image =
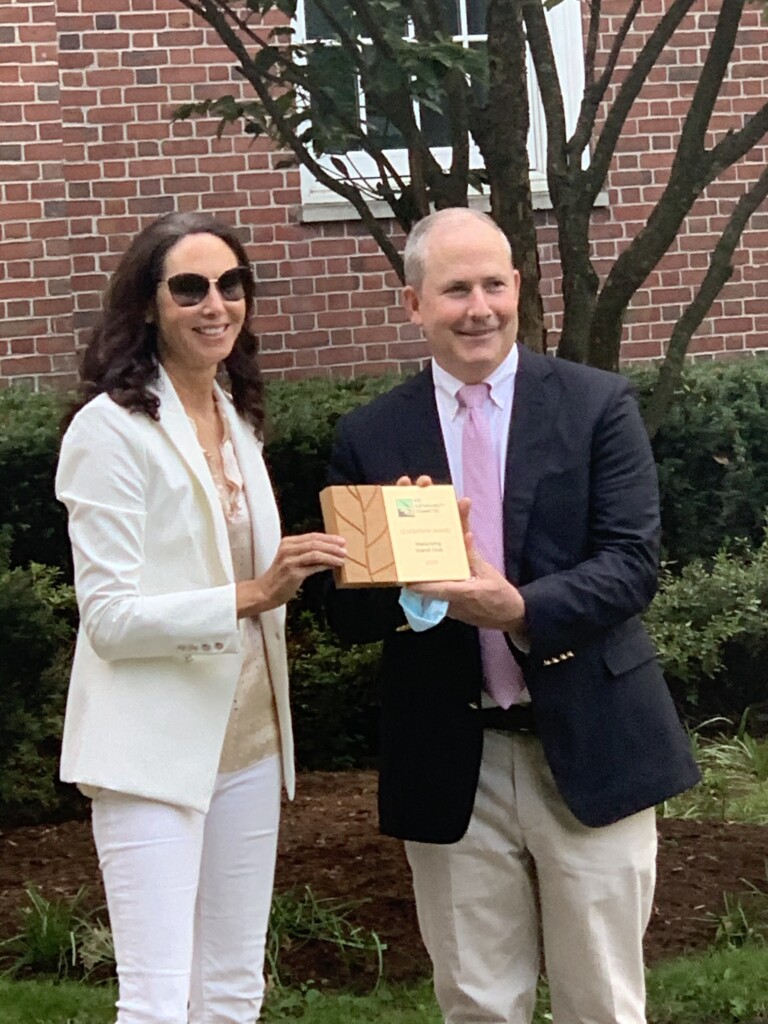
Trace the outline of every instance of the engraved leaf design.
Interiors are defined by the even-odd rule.
[[[383,497],[380,488],[370,485],[339,487],[334,495],[334,503],[339,525],[347,540],[347,560],[344,572],[349,583],[389,582],[394,579],[394,557],[387,529]]]

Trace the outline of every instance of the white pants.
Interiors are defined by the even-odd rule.
[[[189,809],[102,789],[93,799],[93,830],[107,897],[119,977],[118,1024],[253,1024],[258,1019],[264,991],[263,961],[274,874],[280,807],[280,763],[275,755],[241,771],[219,775],[207,816]]]
[[[542,942],[555,1024],[643,1024],[645,1000],[642,939],[650,915],[655,881],[656,841],[655,813],[652,808],[600,829],[581,825],[566,807],[555,786],[539,741],[532,737],[487,730],[478,789],[468,832],[458,843],[447,845],[405,843],[412,871],[419,923],[434,969],[436,995],[447,1024],[529,1024],[534,1006]]]

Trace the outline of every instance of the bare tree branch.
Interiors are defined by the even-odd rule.
[[[645,409],[644,416],[647,428],[651,437],[655,436],[672,403],[675,391],[680,379],[688,346],[693,333],[697,330],[726,282],[733,274],[732,257],[750,217],[768,196],[768,166],[749,190],[742,195],[731,214],[726,226],[712,253],[708,270],[696,295],[675,325],[656,386]]]
[[[601,0],[592,0],[591,5],[587,53],[587,66],[589,75],[586,79],[585,90],[575,130],[569,144],[570,151],[580,159],[593,134],[598,111],[612,79],[621,51],[643,0],[633,0],[615,37],[599,79],[595,80],[595,52],[599,35],[599,27],[601,16]]]
[[[553,206],[559,203],[568,167],[567,160],[565,113],[559,78],[549,29],[545,15],[545,10],[540,0],[522,0],[522,12],[541,96],[547,129],[547,178]]]
[[[673,0],[652,33],[623,82],[615,99],[611,105],[593,151],[591,161],[583,182],[582,201],[585,206],[592,207],[607,177],[608,169],[623,128],[632,106],[647,78],[674,32],[696,0]]]
[[[664,193],[652,211],[645,226],[616,260],[605,282],[597,302],[589,359],[597,365],[613,369],[618,358],[623,313],[634,295],[672,243],[683,221],[696,199],[715,176],[712,152],[704,149],[704,141],[713,109],[736,39],[745,0],[730,0],[721,7],[711,44],[683,129]]]
[[[704,142],[714,107],[719,95],[729,65],[746,0],[729,0],[720,9],[716,26],[683,127],[676,152],[675,163],[682,165],[702,158],[705,150]],[[675,165],[671,175],[675,174]]]
[[[592,261],[591,227],[595,200],[604,185],[632,108],[675,33],[700,0],[665,0],[662,12],[649,17],[650,31],[635,43],[644,0],[611,3],[619,30],[606,42],[604,0],[581,0],[587,11],[584,91],[575,130],[568,140],[562,92],[545,10],[560,0],[488,0],[487,43],[489,80],[487,97],[481,97],[467,75],[475,73],[475,61],[458,47],[453,53],[444,0],[311,0],[325,16],[343,56],[338,59],[344,75],[353,76],[371,113],[366,125],[344,81],[338,85],[317,71],[314,42],[279,41],[280,28],[267,37],[255,18],[286,7],[281,0],[179,0],[211,25],[236,59],[255,96],[250,104],[225,96],[216,111],[225,123],[242,116],[288,149],[318,182],[349,202],[402,277],[402,260],[372,212],[371,200],[383,197],[405,231],[433,206],[466,205],[470,183],[488,180],[492,214],[510,239],[522,280],[520,311],[521,340],[535,348],[544,348],[540,274],[527,150],[529,119],[527,98],[526,31],[543,105],[548,137],[547,177],[557,225],[563,300],[562,332],[557,354],[611,368],[618,366],[623,317],[634,294],[663,256],[704,188],[768,134],[768,102],[706,149],[713,111],[732,60],[746,0],[723,0],[710,8],[719,12],[689,108],[681,120],[681,136],[663,191],[644,226],[614,263],[602,288]],[[700,289],[672,332],[662,382],[653,409],[663,410],[688,341],[729,274],[732,256],[750,213],[766,197],[764,174],[736,205]],[[436,160],[420,124],[419,104],[441,110],[449,135],[451,162],[447,170]],[[379,115],[401,134],[408,157],[408,173],[393,165],[385,148],[392,133],[379,131]],[[473,177],[469,161],[470,131],[485,161],[485,179]],[[354,161],[358,148],[371,160],[376,171],[367,178]],[[621,62],[629,45],[640,47],[636,60],[625,70]],[[315,154],[338,145],[349,151],[328,161]],[[402,24],[410,16],[416,37],[406,43]],[[584,167],[583,155],[594,142],[590,165]],[[608,46],[602,66],[598,66],[603,43]]]
[[[404,281],[402,257],[380,225],[359,191],[347,183],[334,178],[312,155],[308,148],[302,144],[294,130],[287,121],[263,80],[249,69],[250,57],[244,44],[219,10],[206,0],[204,0],[205,18],[214,28],[222,40],[239,61],[243,75],[249,81],[268,114],[280,128],[282,140],[317,180],[349,202],[357,212],[371,235],[375,239],[400,278]],[[195,0],[179,0],[186,6],[192,6]]]
[[[540,352],[546,349],[542,301],[539,288],[540,272],[537,241],[533,210],[527,143],[529,124],[525,36],[520,7],[505,0],[490,0],[488,8],[488,45],[489,83],[487,102],[472,111],[472,131],[484,160],[490,189],[492,216],[510,239],[515,263],[521,275],[519,310],[519,336],[523,343]]]
[[[590,4],[589,21],[585,51],[585,82],[587,91],[594,86],[596,69],[596,56],[599,39],[602,0],[589,0]]]
[[[730,132],[710,151],[713,173],[718,174],[744,156],[751,148],[759,143],[768,132],[768,102],[748,120],[739,131]]]

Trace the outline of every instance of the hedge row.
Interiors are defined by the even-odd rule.
[[[745,707],[764,699],[763,670],[768,649],[768,545],[762,543],[768,485],[768,361],[694,366],[686,372],[675,408],[655,443],[661,486],[665,557],[671,564],[663,574],[660,592],[647,617],[679,706],[692,722],[718,713],[737,717]],[[62,817],[79,807],[75,791],[54,781],[75,618],[64,513],[52,498],[61,398],[11,390],[0,394],[0,697],[0,824]],[[338,768],[375,763],[377,747],[376,647],[343,649],[306,610],[293,603],[289,643],[298,766],[309,769]],[[340,414],[393,385],[394,381],[374,378],[340,382],[313,380],[269,384],[270,419],[267,452],[287,531],[300,531],[319,524],[318,492],[321,488],[335,424]],[[633,375],[642,399],[653,385],[650,371]]]
[[[74,641],[75,613],[72,589],[61,581],[58,569],[34,565],[24,568],[0,568],[0,826],[61,818],[85,809],[75,789],[55,782],[69,662]],[[745,708],[755,709],[748,728],[754,733],[765,730],[765,668],[768,650],[768,541],[758,548],[718,554],[712,563],[692,562],[678,575],[663,573],[660,590],[646,617],[680,710],[692,725],[725,714],[736,724]],[[377,749],[377,681],[378,645],[343,649],[307,611],[294,614],[288,642],[298,766],[304,769],[340,769],[375,764]]]
[[[730,363],[710,363],[687,368],[672,412],[654,442],[660,482],[665,559],[683,566],[694,557],[712,556],[730,538],[745,537],[753,544],[760,543],[768,494],[768,361],[753,360]],[[0,394],[0,494],[4,495],[0,521],[11,528],[11,565],[24,565],[33,560],[69,568],[64,512],[51,498],[61,409],[59,398],[10,389]],[[297,532],[320,524],[318,492],[322,488],[335,424],[341,414],[394,385],[392,377],[333,381],[320,378],[268,384],[269,425],[266,449],[287,532]],[[643,400],[653,385],[652,371],[630,373]]]

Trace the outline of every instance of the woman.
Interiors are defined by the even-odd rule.
[[[310,573],[343,563],[343,538],[320,534],[281,538],[277,510],[261,451],[263,391],[250,324],[255,288],[243,246],[229,228],[200,214],[171,214],[151,224],[136,237],[113,275],[99,323],[85,352],[82,371],[85,400],[65,433],[57,476],[57,495],[67,506],[81,620],[65,719],[61,774],[92,798],[94,835],[107,896],[119,976],[118,1024],[254,1024],[263,998],[263,956],[275,861],[281,776],[290,796],[294,786],[283,607]],[[215,382],[222,367],[228,375],[232,399]]]

